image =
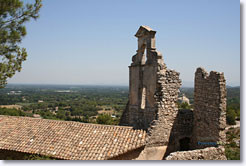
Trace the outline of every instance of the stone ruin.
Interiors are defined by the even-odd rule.
[[[226,106],[226,86],[223,73],[211,71],[209,76],[203,68],[198,68],[195,75],[194,110],[179,110],[177,104],[178,97],[181,84],[178,72],[168,69],[162,58],[162,54],[156,50],[155,43],[155,37],[156,31],[146,26],[141,26],[135,35],[138,39],[138,48],[137,52],[132,58],[132,62],[129,68],[130,81],[129,84],[129,100],[120,120],[120,125],[132,126],[136,129],[143,129],[147,131],[146,145],[144,149],[136,160],[156,160],[165,159],[169,160],[190,159],[226,159],[223,146],[219,143],[225,142]]]
[[[210,145],[200,145],[196,142],[216,142],[225,143],[226,139],[225,129],[226,125],[226,84],[224,74],[219,72],[211,71],[209,75],[203,68],[199,68],[196,70],[195,77],[194,100],[194,122],[192,142],[192,148],[195,149],[203,147],[207,147]]]

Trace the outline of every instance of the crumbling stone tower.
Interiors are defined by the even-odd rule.
[[[178,110],[176,102],[178,98],[179,89],[181,85],[181,81],[179,78],[179,73],[173,70],[167,69],[163,61],[161,53],[157,52],[155,46],[155,37],[156,31],[154,31],[150,28],[146,26],[140,26],[140,27],[135,36],[138,38],[138,49],[136,55],[133,56],[131,66],[129,66],[130,73],[129,94],[129,100],[121,118],[120,125],[127,125],[132,126],[135,128],[148,130],[147,146],[167,146],[170,134],[175,118],[177,114]]]
[[[155,35],[156,31],[154,31],[150,28],[146,26],[141,26],[135,35],[138,39],[138,49],[136,54],[132,58],[132,62],[130,67],[129,65],[129,82],[130,80],[129,87],[129,100],[125,111],[121,119],[121,125],[128,125],[133,126],[136,128],[148,129],[150,122],[154,120],[156,116],[155,104],[156,104],[154,96],[156,91],[157,85],[157,71],[159,66],[159,70],[165,68],[165,66],[162,59],[162,55],[156,51],[155,44]]]
[[[218,142],[225,143],[226,139],[225,129],[226,125],[226,82],[224,76],[222,72],[211,71],[209,75],[203,68],[197,68],[195,75],[194,101],[194,112],[193,110],[194,118],[194,123],[192,141],[192,149],[199,149],[207,147],[216,146],[213,144]]]

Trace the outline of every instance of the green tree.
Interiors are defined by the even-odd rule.
[[[235,148],[227,147],[226,145],[225,151],[225,155],[226,153],[227,160],[240,160],[240,148]]]
[[[231,125],[235,125],[236,124],[235,120],[236,114],[234,111],[234,110],[229,109],[227,112],[226,117],[227,124]]]
[[[97,117],[96,121],[99,125],[100,124],[112,125],[114,122],[113,123],[113,118],[108,114],[101,114]]]
[[[32,116],[32,114],[23,112],[23,111],[15,109],[4,108],[0,108],[0,115],[4,115],[15,116]]]
[[[4,87],[7,83],[7,79],[12,77],[16,71],[20,72],[21,70],[22,62],[26,60],[27,53],[25,48],[20,48],[19,44],[20,44],[23,38],[26,34],[26,29],[24,24],[31,19],[36,19],[40,16],[38,13],[41,7],[41,0],[35,0],[35,4],[25,3],[20,0],[0,0],[0,88]]]
[[[179,104],[178,102],[178,107],[181,109],[191,109],[191,106],[186,102]]]
[[[89,120],[89,116],[87,115],[83,117],[82,121],[86,123],[87,123],[91,122]]]
[[[67,119],[66,118],[66,112],[63,110],[58,110],[58,111],[56,115],[57,118],[63,120]]]

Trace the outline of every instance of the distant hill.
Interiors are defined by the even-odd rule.
[[[182,81],[182,86],[180,87],[185,88],[193,88],[194,86],[194,82],[192,81]]]
[[[240,86],[233,87],[231,86],[227,86],[227,99],[229,103],[231,100],[232,99],[240,100]],[[182,95],[184,93],[186,96],[187,97],[189,98],[191,103],[193,103],[194,97],[194,88],[192,87],[181,87],[180,90],[180,95]]]

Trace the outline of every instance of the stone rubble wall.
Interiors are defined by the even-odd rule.
[[[159,70],[157,74],[157,87],[155,95],[156,103],[156,109],[157,115],[156,119],[152,122],[149,129],[148,128],[147,146],[159,146],[168,145],[170,134],[175,120],[178,112],[177,99],[178,99],[179,89],[181,85],[181,81],[179,78],[179,73],[173,70],[162,68],[162,65],[160,65]]]
[[[195,150],[187,151],[180,151],[171,153],[170,155],[165,158],[165,160],[227,160],[225,156],[225,149],[222,147],[217,148],[213,147],[207,147],[209,148]]]
[[[173,133],[175,133],[175,137],[179,138],[180,140],[183,137],[190,137],[191,139],[193,128],[193,110],[185,109],[180,109],[179,111],[178,109],[178,114],[176,118],[177,119],[174,124],[173,129]]]
[[[211,71],[209,75],[203,68],[199,68],[196,70],[195,77],[194,102],[194,123],[192,143],[192,149],[199,149],[215,145],[208,145],[210,144],[204,145],[208,142],[226,142],[225,126],[226,128],[226,82],[224,76],[224,74],[219,72]]]
[[[165,156],[169,155],[172,152],[179,151],[180,149],[180,140],[183,139],[187,139],[187,137],[190,141],[192,137],[193,125],[193,110],[185,109],[182,109],[178,110],[178,113],[176,117],[172,128],[170,138],[169,136],[169,141],[168,146],[166,151]],[[191,146],[189,142],[187,146],[189,147]]]

